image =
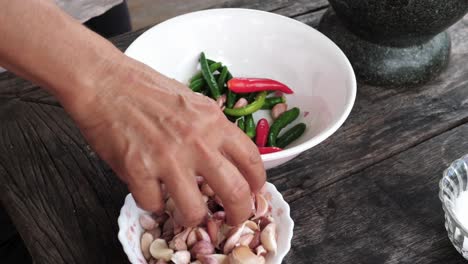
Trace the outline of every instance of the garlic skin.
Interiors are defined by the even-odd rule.
[[[205,255],[199,256],[199,261],[203,264],[229,264],[228,257],[227,255],[219,254],[212,254],[210,255]]]
[[[256,211],[255,209],[255,214],[252,220],[256,220],[267,215],[269,210],[269,206],[268,202],[264,197],[264,196],[260,194],[256,194],[255,197],[255,205]]]
[[[215,251],[214,247],[211,243],[211,242],[203,240],[201,240],[196,243],[193,246],[190,251],[193,258],[198,258],[199,255],[210,255],[215,253]]]

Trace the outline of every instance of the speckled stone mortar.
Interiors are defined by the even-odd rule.
[[[371,84],[384,86],[415,85],[426,82],[441,72],[449,61],[450,47],[450,38],[444,30],[460,19],[468,10],[468,0],[330,0],[331,7],[325,14],[320,22],[319,29],[334,41],[345,52],[352,64],[359,80]]]

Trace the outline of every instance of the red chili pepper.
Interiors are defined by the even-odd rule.
[[[274,153],[280,151],[282,151],[282,149],[277,147],[258,147],[258,149],[260,153],[261,154],[265,154]]]
[[[256,138],[255,138],[257,146],[260,147],[265,147],[265,146],[267,142],[269,131],[269,126],[268,121],[264,118],[263,118],[259,120],[256,127]]]
[[[287,86],[277,81],[269,79],[255,78],[234,78],[229,80],[227,84],[228,88],[232,91],[236,93],[247,93],[263,91],[280,91],[287,94],[291,94],[294,92]]]

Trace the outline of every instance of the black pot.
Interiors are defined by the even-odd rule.
[[[460,19],[468,10],[468,0],[329,0],[331,7],[325,14],[320,22],[319,29],[337,43],[349,58],[359,80],[370,84],[387,86],[420,84],[429,80],[438,74],[447,65],[450,52],[450,37],[443,31]]]

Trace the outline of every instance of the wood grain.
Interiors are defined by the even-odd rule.
[[[444,226],[443,211],[438,196],[438,183],[442,176],[443,170],[449,166],[450,162],[467,153],[468,141],[464,140],[468,132],[468,124],[465,124],[364,170],[328,187],[307,195],[291,203],[292,216],[296,224],[294,232],[293,247],[285,263],[375,263],[396,264],[407,263],[436,264],[441,263],[452,264],[467,263],[455,250],[448,239]]]
[[[453,43],[451,64],[442,75],[427,85],[417,88],[404,87],[391,89],[359,85],[356,104],[350,117],[343,127],[328,140],[280,168],[269,171],[269,180],[276,184],[291,204],[296,225],[294,246],[285,263],[442,263],[461,263],[461,259],[447,242],[443,229],[440,205],[434,195],[437,179],[444,164],[460,155],[466,145],[455,142],[468,132],[466,126],[461,126],[468,120],[467,91],[468,73],[465,66],[468,55],[466,18],[451,28]],[[55,99],[33,84],[3,72],[0,76],[0,197],[9,212],[37,263],[125,263],[126,259],[116,238],[117,230],[116,220],[126,189],[88,147],[71,121]],[[221,1],[213,7],[246,7],[272,11],[295,18],[312,26],[316,26],[327,5],[326,1],[246,0]],[[110,41],[123,50],[146,29],[116,37]]]

